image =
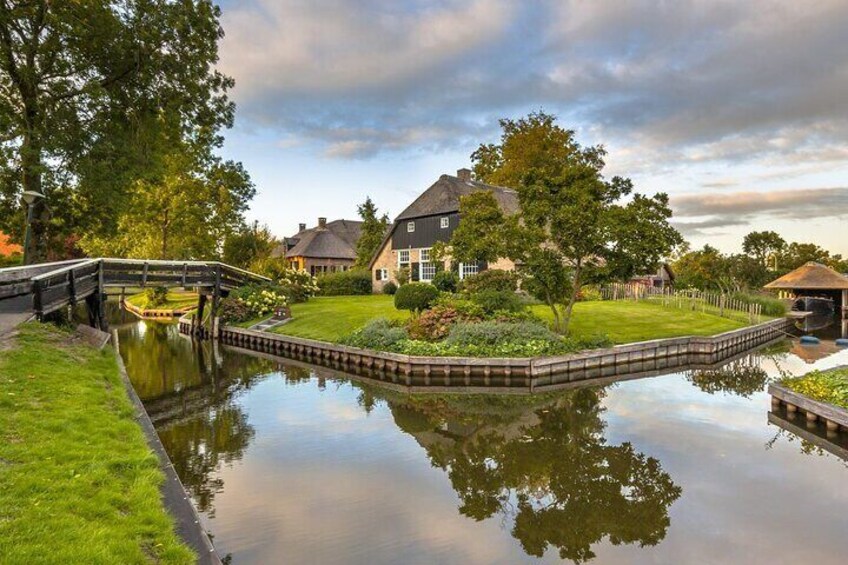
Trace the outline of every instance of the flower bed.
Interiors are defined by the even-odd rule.
[[[848,409],[848,367],[822,371],[814,371],[800,377],[784,379],[778,383],[790,390],[818,401],[825,402]]]

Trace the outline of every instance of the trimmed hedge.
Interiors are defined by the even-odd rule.
[[[456,293],[460,283],[458,273],[451,271],[438,271],[432,279],[432,285],[442,292]]]
[[[400,286],[397,291],[394,297],[394,303],[396,308],[400,310],[409,310],[415,312],[420,312],[429,308],[436,300],[439,296],[439,291],[429,283],[415,282]]]
[[[319,289],[319,294],[323,296],[367,295],[372,293],[371,272],[358,270],[348,271],[324,274],[317,278],[317,282]]]
[[[393,281],[389,281],[383,285],[382,293],[386,295],[393,295],[398,291],[398,286]]]
[[[468,294],[473,294],[485,291],[493,291],[514,292],[517,290],[518,278],[516,274],[512,272],[499,269],[489,269],[467,277],[461,282],[461,291]]]

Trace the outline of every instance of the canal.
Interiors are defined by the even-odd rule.
[[[119,327],[121,351],[131,379],[221,555],[230,555],[233,563],[464,563],[594,562],[599,563],[844,563],[848,520],[848,463],[766,420],[771,402],[764,391],[770,379],[848,363],[848,350],[805,348],[788,340],[713,371],[691,371],[543,395],[407,395],[317,367],[260,357],[225,347],[194,343],[179,335],[174,324],[125,320]]]

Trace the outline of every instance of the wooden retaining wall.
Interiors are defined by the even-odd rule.
[[[787,416],[793,417],[799,413],[804,415],[808,425],[814,426],[821,422],[829,432],[835,433],[840,431],[848,433],[848,410],[829,403],[818,401],[793,391],[778,384],[770,384],[767,391],[772,397],[772,410],[785,409]]]
[[[124,309],[143,319],[158,319],[162,318],[171,319],[182,316],[196,308],[194,305],[173,309],[142,309],[125,300],[123,300],[121,304]]]
[[[320,341],[227,326],[221,328],[219,338],[223,344],[323,366],[414,389],[440,387],[456,390],[516,389],[529,392],[551,390],[573,386],[575,382],[617,380],[666,373],[679,368],[706,368],[783,337],[794,326],[791,320],[780,319],[710,337],[687,337],[648,341],[556,357],[534,358],[474,358],[413,356],[362,349]],[[180,333],[191,334],[191,321],[185,317],[180,319]]]

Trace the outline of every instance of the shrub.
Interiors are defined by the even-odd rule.
[[[276,309],[284,307],[288,305],[287,299],[279,286],[273,285],[246,285],[235,290],[230,294],[231,298],[241,302],[250,310],[251,318],[266,316],[272,314]]]
[[[291,303],[303,303],[318,292],[317,279],[305,271],[289,268],[287,261],[284,257],[269,257],[260,259],[251,264],[250,270],[256,273],[269,278],[281,287],[283,292]]]
[[[599,288],[595,286],[583,286],[579,292],[578,297],[578,301],[598,301],[602,299],[601,293]]]
[[[486,315],[480,305],[467,298],[464,298],[460,295],[442,294],[434,301],[433,306],[443,306],[453,308],[465,318],[472,319],[483,320]]]
[[[406,331],[401,327],[394,326],[387,320],[383,318],[379,318],[371,321],[367,325],[341,340],[343,344],[359,348],[381,350],[391,350],[396,347],[399,342],[407,339]]]
[[[234,297],[228,297],[221,301],[218,314],[222,321],[228,323],[239,323],[247,321],[254,318],[251,308],[244,302]]]
[[[486,321],[478,323],[461,323],[454,326],[446,340],[447,345],[468,345],[495,346],[510,343],[519,343],[529,341],[536,341],[554,343],[559,343],[563,341],[561,337],[550,330],[543,324],[531,322],[509,323],[502,323],[491,321]]]
[[[453,293],[457,292],[460,281],[457,273],[453,271],[440,271],[436,273],[431,282],[432,285],[442,292]]]
[[[357,295],[364,295],[371,294],[372,290],[371,276],[368,271],[356,270],[352,270],[342,272],[330,273],[322,275],[318,278],[318,285],[320,294],[326,296]]]
[[[382,292],[387,295],[393,295],[398,291],[398,286],[393,281],[389,281],[383,285]]]
[[[145,296],[147,301],[146,308],[159,308],[167,303],[168,288],[164,287],[160,287],[158,286],[145,289]]]
[[[475,303],[479,305],[488,316],[492,316],[496,311],[519,312],[526,308],[520,298],[513,291],[504,291],[488,289],[471,295],[471,300]]]
[[[419,316],[410,319],[407,323],[407,332],[412,340],[436,341],[445,338],[449,333],[453,325],[461,321],[479,321],[483,317],[470,316],[450,306],[436,305]]]
[[[489,269],[465,278],[461,284],[461,290],[468,294],[473,294],[488,290],[508,292],[514,292],[517,290],[518,278],[516,274],[512,272],[498,269]]]
[[[414,312],[420,312],[429,308],[439,296],[439,291],[433,286],[427,283],[417,282],[413,282],[399,287],[394,297],[394,303],[396,308],[400,310],[410,310]]]
[[[395,278],[398,282],[398,286],[402,286],[406,284],[410,281],[410,271],[408,267],[403,267],[395,271]]]
[[[746,304],[759,304],[762,308],[762,314],[767,316],[780,317],[786,315],[786,304],[782,301],[769,295],[760,294],[735,293],[730,297],[743,302]]]

